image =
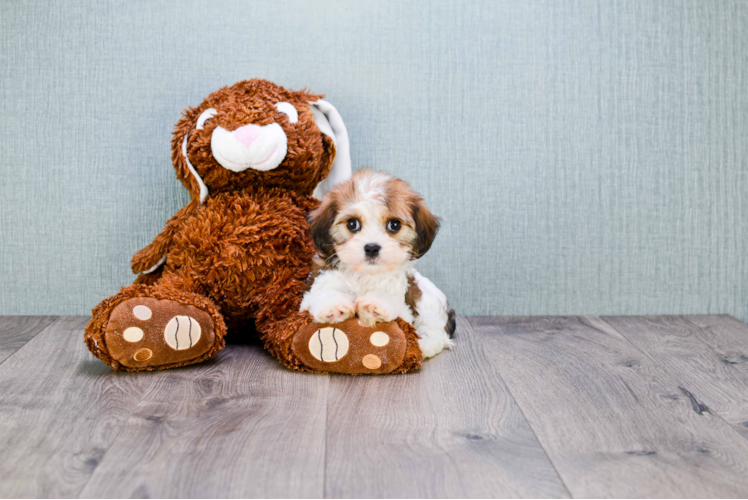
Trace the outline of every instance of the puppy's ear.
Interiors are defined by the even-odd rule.
[[[435,238],[440,226],[440,219],[431,213],[423,200],[419,199],[411,205],[413,217],[415,223],[416,239],[414,243],[413,252],[416,259],[422,257],[430,248]]]
[[[314,243],[322,257],[328,258],[335,253],[333,237],[332,238],[331,229],[338,212],[338,202],[332,199],[325,198],[319,208],[310,212],[307,217],[309,223],[311,235]]]

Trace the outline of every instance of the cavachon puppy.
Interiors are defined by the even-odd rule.
[[[451,339],[455,328],[454,311],[450,310],[445,295],[429,280],[418,273],[413,267],[416,261],[428,251],[439,229],[439,219],[432,214],[421,197],[404,181],[383,173],[364,169],[356,172],[351,179],[335,186],[325,194],[321,206],[309,214],[310,231],[317,250],[307,292],[303,296],[300,310],[309,312],[317,323],[339,323],[357,315],[361,325],[369,326],[401,318],[414,326],[420,338],[418,342],[425,358],[431,357],[454,344]]]

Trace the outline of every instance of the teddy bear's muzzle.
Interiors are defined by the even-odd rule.
[[[222,167],[235,172],[240,172],[250,168],[259,171],[267,171],[278,167],[286,156],[287,150],[287,137],[281,126],[277,122],[268,125],[260,126],[251,124],[245,125],[233,131],[229,131],[219,126],[213,130],[211,140],[211,148],[214,157]]]

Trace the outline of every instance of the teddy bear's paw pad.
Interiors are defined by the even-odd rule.
[[[316,330],[309,340],[308,346],[310,354],[319,361],[328,363],[338,361],[346,355],[349,349],[349,342],[347,337],[343,331],[339,329],[331,327],[327,327]]]
[[[312,323],[301,328],[294,337],[293,350],[306,366],[315,370],[325,372],[356,374],[381,374],[395,371],[403,362],[407,345],[406,337],[396,322],[378,323],[371,327],[360,324],[356,317],[346,321],[332,325],[328,324]]]
[[[215,332],[213,320],[208,313],[196,307],[169,300],[146,297],[127,299],[115,307],[110,316],[106,329],[104,338],[111,357],[125,366],[135,368],[151,368],[178,363],[184,364],[205,354],[215,343]]]

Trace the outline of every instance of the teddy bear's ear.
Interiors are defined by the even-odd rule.
[[[335,155],[327,178],[320,182],[315,189],[313,195],[320,200],[324,194],[335,185],[351,177],[351,165],[348,136],[346,128],[341,116],[335,107],[327,101],[321,99],[312,103],[310,107],[317,125],[321,132],[331,138],[335,146]]]

